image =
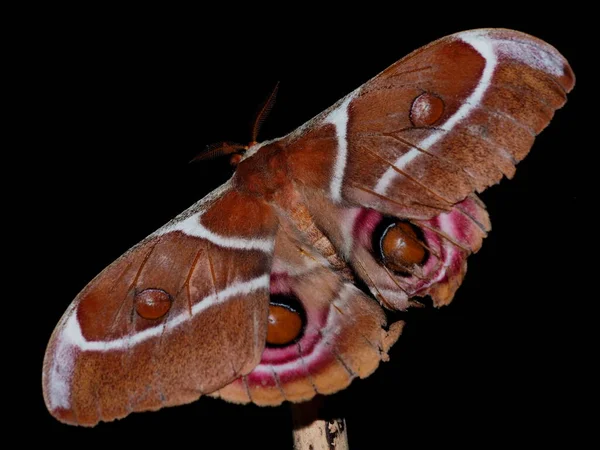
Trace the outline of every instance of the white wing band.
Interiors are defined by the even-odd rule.
[[[435,144],[445,135],[450,131],[460,122],[469,116],[472,111],[479,106],[484,95],[491,83],[492,77],[497,64],[497,58],[494,48],[492,39],[484,33],[478,32],[466,32],[459,35],[460,39],[472,46],[475,50],[483,56],[486,62],[482,75],[476,87],[470,95],[456,112],[441,125],[442,130],[436,130],[416,146],[422,149],[427,149]],[[381,195],[385,195],[392,182],[395,178],[398,172],[391,167],[389,167],[380,179],[375,187],[375,191]],[[396,160],[394,164],[396,168],[402,169],[423,153],[416,148],[412,148]]]

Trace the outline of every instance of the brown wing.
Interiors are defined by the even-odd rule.
[[[299,129],[276,143],[286,149],[291,176],[306,187],[328,193],[332,200],[376,209],[384,213],[407,218],[428,219],[451,207],[471,194],[499,181],[503,175],[511,177],[515,170],[514,165],[527,154],[536,136],[550,121],[556,109],[562,106],[574,84],[574,75],[567,62],[558,51],[543,41],[516,31],[492,29],[463,32],[443,38],[414,52],[393,65]]]
[[[186,403],[223,386],[242,374],[246,374],[259,362],[265,341],[269,293],[269,276],[277,221],[271,208],[254,197],[249,197],[234,191],[226,184],[125,254],[106,269],[81,292],[66,312],[53,333],[46,352],[43,371],[44,397],[49,410],[60,420],[71,424],[90,425],[123,417],[133,411],[153,410],[165,406]]]

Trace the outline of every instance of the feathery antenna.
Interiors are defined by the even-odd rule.
[[[275,102],[277,91],[278,93],[279,82],[277,82],[275,86],[270,95],[259,110],[256,116],[254,124],[252,131],[252,144],[256,143],[257,141],[258,134],[263,123],[273,107]]]
[[[279,85],[278,81],[270,95],[260,108],[256,116],[252,130],[252,135],[250,144],[246,145],[225,141],[209,145],[206,149],[193,158],[190,162],[204,161],[218,158],[227,155],[231,155],[230,161],[231,165],[236,166],[242,158],[242,155],[248,148],[257,143],[258,134],[262,125],[272,108],[274,104]]]

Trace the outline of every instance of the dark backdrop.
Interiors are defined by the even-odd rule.
[[[482,14],[478,17],[451,19],[424,6],[419,13],[371,10],[371,15],[355,10],[353,21],[306,19],[293,24],[293,9],[287,18],[232,23],[229,16],[186,12],[138,11],[50,12],[47,22],[42,15],[27,55],[24,77],[29,87],[25,104],[31,127],[22,140],[38,172],[33,196],[27,201],[44,212],[34,220],[30,241],[42,257],[25,266],[35,275],[36,301],[34,349],[24,356],[27,378],[26,422],[52,442],[81,446],[93,443],[150,445],[158,443],[191,448],[290,448],[290,415],[287,405],[276,408],[238,406],[207,398],[185,406],[132,415],[123,420],[87,429],[62,425],[46,413],[39,381],[46,340],[73,297],[102,269],[130,247],[226,180],[232,174],[226,160],[188,166],[188,161],[207,144],[223,140],[247,142],[254,113],[276,82],[281,81],[278,101],[260,136],[268,140],[288,133],[409,52],[439,37],[465,29],[493,26],[519,29],[548,41],[568,58],[580,80],[568,102],[537,140],[531,153],[518,167],[516,177],[491,188],[481,196],[488,208],[494,226],[481,251],[470,258],[467,277],[450,307],[412,313],[405,332],[390,353],[391,359],[367,379],[353,382],[350,388],[327,399],[329,408],[346,416],[352,449],[401,447],[434,439],[456,444],[568,442],[586,426],[573,417],[576,403],[586,399],[579,382],[586,376],[576,347],[582,298],[577,293],[581,245],[582,207],[580,166],[589,164],[577,135],[586,97],[583,34],[573,23],[586,13],[576,11],[546,19],[533,14]]]

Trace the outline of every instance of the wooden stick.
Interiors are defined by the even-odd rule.
[[[348,450],[348,441],[346,429],[346,424],[344,418],[324,418],[322,413],[323,409],[323,402],[322,397],[318,397],[308,402],[291,405],[292,412],[293,428],[294,450]]]

